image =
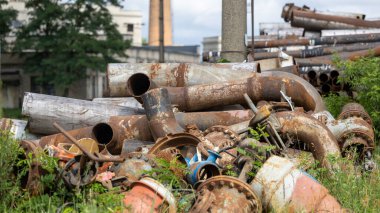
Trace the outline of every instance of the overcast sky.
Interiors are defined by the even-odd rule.
[[[201,43],[203,37],[221,35],[221,5],[222,0],[171,0],[172,7],[174,42],[177,45],[193,45]],[[380,0],[296,0],[292,1],[286,0],[255,0],[255,33],[258,34],[258,23],[263,22],[285,22],[281,18],[282,7],[289,2],[293,2],[298,6],[308,5],[311,9],[316,9],[322,11],[353,12],[366,14],[368,18],[380,18]],[[138,10],[142,11],[144,24],[143,29],[143,37],[146,38],[148,37],[149,0],[125,0],[123,4],[125,9],[130,10]],[[250,32],[250,22],[248,22],[248,32]]]

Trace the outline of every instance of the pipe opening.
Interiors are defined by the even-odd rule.
[[[127,88],[131,95],[132,94],[134,96],[140,96],[147,92],[151,86],[151,82],[149,77],[145,74],[141,73],[137,73],[135,74],[134,74],[128,79],[127,84]]]
[[[328,81],[329,77],[326,73],[322,73],[321,75],[320,73],[319,80],[324,83]]]
[[[307,75],[309,79],[315,79],[317,75],[317,73],[313,70],[312,70],[308,72]]]
[[[335,78],[336,78],[340,75],[338,71],[336,70],[332,70],[330,73],[330,75],[332,79]]]
[[[198,169],[197,176],[198,181],[203,181],[212,177],[216,176],[221,175],[220,171],[219,171],[218,167],[212,164],[207,164]]]
[[[328,93],[332,90],[331,89],[330,85],[326,84],[325,84],[321,86],[321,89],[322,93]]]
[[[112,128],[109,124],[105,123],[100,123],[94,126],[92,131],[98,143],[101,144],[105,145],[109,143],[113,138],[114,137],[114,133]]]

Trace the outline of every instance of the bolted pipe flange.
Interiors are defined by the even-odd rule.
[[[352,117],[358,117],[362,118],[370,125],[372,125],[372,121],[370,116],[369,115],[365,110],[363,106],[357,103],[348,103],[343,107],[341,112],[337,119],[337,120],[341,120],[346,119]]]
[[[236,146],[241,140],[241,139],[238,134],[233,131],[227,127],[225,126],[214,126],[207,129],[203,132],[203,137],[207,140],[203,140],[202,143],[206,149],[216,150],[217,151],[230,147]],[[222,166],[222,167],[228,164],[230,164],[236,159],[230,155],[226,153],[220,153],[221,157],[221,158],[216,161]],[[238,152],[234,149],[233,149],[229,152],[236,155],[237,153]]]
[[[198,187],[197,194],[197,199],[190,212],[262,212],[262,205],[256,194],[248,184],[239,180],[239,179],[229,176],[216,176],[209,179],[204,182]]]

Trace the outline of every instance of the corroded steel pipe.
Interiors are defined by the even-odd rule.
[[[184,132],[184,130],[177,122],[174,115],[169,96],[167,89],[163,88],[157,88],[148,91],[143,95],[141,97],[143,101],[143,105],[146,112],[146,116],[148,120],[150,129],[155,140],[168,134],[174,134]]]
[[[67,131],[71,136],[78,140],[84,138],[91,138],[97,141],[101,145],[106,146],[108,151],[112,154],[120,154],[123,145],[119,145],[119,140],[122,141],[125,137],[121,134],[123,129],[118,128],[106,123],[99,123],[94,126],[82,128],[69,131]],[[53,135],[41,137],[39,141],[39,146],[43,148],[49,145],[57,146],[61,143],[65,143],[72,144],[72,141],[67,138],[63,133],[59,133]]]
[[[325,110],[325,106],[321,97],[318,92],[313,86],[303,79],[293,74],[273,71],[273,72],[256,73],[254,77],[242,80],[225,83],[193,86],[189,87],[176,87],[168,88],[171,100],[173,104],[178,105],[178,108],[185,111],[192,111],[210,108],[216,106],[220,106],[232,104],[242,104],[246,102],[242,94],[247,93],[254,102],[257,102],[261,100],[274,101],[278,101],[281,99],[281,95],[280,91],[285,88],[287,96],[290,96],[297,106],[303,107],[307,111],[311,110],[317,112]]]
[[[222,125],[226,126],[242,122],[248,120],[252,118],[253,114],[251,110],[236,110],[232,111],[208,112],[199,112],[187,113],[179,112],[175,113],[175,118],[179,124],[182,128],[186,128],[187,125],[191,124],[195,124],[200,130],[204,130],[212,126],[218,125]],[[109,123],[119,132],[122,137],[118,141],[122,144],[123,140],[128,139],[134,139],[146,141],[153,141],[153,137],[148,127],[149,125],[147,117],[142,115],[137,115],[133,116],[114,116],[110,118]]]
[[[212,64],[170,63],[117,63],[113,64],[108,64],[107,73],[107,96],[118,97],[132,96],[127,88],[127,80],[135,73],[142,73],[146,75],[159,86],[164,87],[178,87],[224,82],[230,81],[232,79],[242,79],[251,77],[253,72],[260,72],[260,67],[258,63],[228,63]]]
[[[335,15],[324,14],[308,9],[298,7],[293,4],[286,4],[283,8],[282,16],[286,22],[290,21],[292,27],[299,27],[303,28],[307,30],[316,31],[326,29],[346,29],[369,28],[380,28],[380,21],[369,21],[352,17],[339,16]]]
[[[280,133],[285,134],[289,134],[289,136],[292,136],[307,144],[311,150],[315,159],[322,163],[323,166],[330,169],[334,167],[332,166],[328,160],[328,155],[340,156],[341,154],[338,143],[334,136],[328,128],[318,120],[307,114],[294,111],[277,112],[275,117],[277,117],[281,125]]]
[[[376,56],[380,56],[380,46],[378,46],[372,49],[352,52],[342,52],[337,54],[338,57],[343,60],[349,60],[353,61],[357,60],[362,57]],[[334,57],[337,57],[334,55],[325,55],[327,56],[322,56],[309,58],[305,59],[295,59],[298,65],[301,66],[308,66],[326,64],[334,64],[333,61]]]

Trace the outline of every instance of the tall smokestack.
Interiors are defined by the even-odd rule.
[[[159,44],[159,10],[160,12],[159,1],[161,0],[150,0],[150,7],[149,28],[149,42],[148,42],[150,46],[158,46]],[[171,1],[169,0],[164,0],[164,46],[168,46],[172,45],[172,28],[171,9]]]

